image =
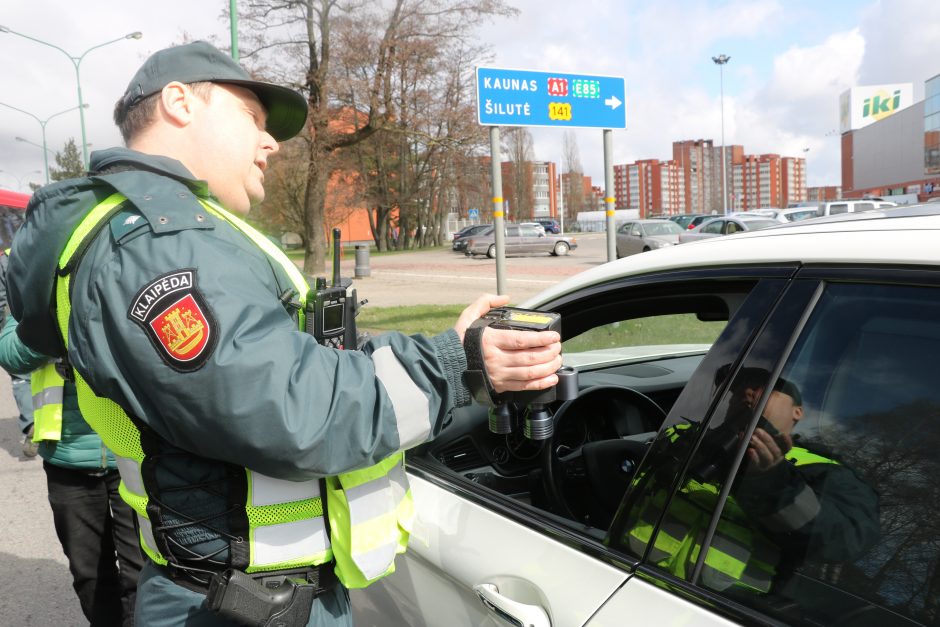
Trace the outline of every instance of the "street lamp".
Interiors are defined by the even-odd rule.
[[[38,143],[19,136],[14,137],[15,141],[16,141],[30,144],[44,150],[46,152],[52,152],[51,150]]]
[[[720,73],[721,105],[721,146],[722,188],[723,213],[728,214],[726,185],[727,183],[726,175],[725,152],[724,127],[723,87],[723,68],[730,60],[730,56],[722,54],[716,57],[712,57],[713,62],[719,66]]]
[[[89,107],[85,104],[67,109],[54,114],[43,120],[32,113],[7,104],[0,102],[0,106],[4,106],[25,114],[33,118],[40,124],[42,131],[42,144],[45,169],[45,176],[46,184],[49,184],[48,153],[46,138],[46,125],[49,121],[58,116],[72,111],[76,109],[80,110]],[[16,138],[21,141],[27,141],[20,138]]]
[[[0,33],[6,33],[19,36],[37,43],[51,47],[61,52],[67,56],[74,66],[76,78],[78,99],[78,106],[80,113],[82,140],[83,166],[87,169],[88,165],[87,143],[84,116],[83,111],[85,107],[83,100],[80,79],[80,64],[84,57],[93,50],[127,39],[133,39],[138,40],[142,38],[142,34],[139,30],[118,38],[99,44],[87,49],[80,56],[73,56],[61,47],[25,34],[17,32],[0,24]]]

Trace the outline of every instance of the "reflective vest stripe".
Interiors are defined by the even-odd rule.
[[[32,440],[38,442],[45,440],[57,441],[61,439],[63,411],[64,380],[57,370],[55,362],[50,362],[31,373],[30,381],[32,396],[34,424]]]
[[[431,428],[430,406],[428,398],[414,382],[390,347],[386,346],[378,349],[372,354],[377,378],[381,381],[394,409],[400,441],[400,449],[408,449],[426,441],[430,434]]]
[[[100,221],[104,219],[110,212],[125,200],[124,196],[115,192],[96,205],[83,219],[76,228],[60,255],[59,264],[60,269],[66,267],[69,261],[87,237],[94,229]],[[63,339],[67,341],[67,337]]]
[[[318,517],[255,527],[251,530],[251,541],[249,545],[251,554],[250,565],[245,571],[256,572],[275,565],[279,568],[288,568],[292,565],[319,563],[326,561],[329,544],[323,515]]]
[[[277,262],[285,271],[298,293],[298,300],[305,301],[309,287],[301,272],[285,253],[266,237],[245,221],[225,209],[219,204],[209,200],[200,198],[200,203],[211,213],[233,225],[250,239],[270,257]],[[303,306],[298,312],[301,330],[304,330],[305,320],[305,312]]]

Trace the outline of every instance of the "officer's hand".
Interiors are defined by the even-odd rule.
[[[562,366],[560,337],[557,332],[549,331],[540,332],[505,330],[486,328],[483,332],[481,340],[483,357],[490,380],[496,392],[545,389],[557,384],[555,372]],[[454,327],[462,341],[466,330],[471,323],[493,308],[507,304],[510,297],[485,294],[464,310]]]
[[[752,472],[766,472],[784,460],[785,455],[792,447],[792,438],[787,434],[780,434],[775,438],[762,428],[756,428],[752,436],[747,451],[749,463],[748,470]]]

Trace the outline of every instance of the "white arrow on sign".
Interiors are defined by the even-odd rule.
[[[604,101],[605,105],[609,106],[613,110],[619,107],[622,103],[616,96],[611,96]]]

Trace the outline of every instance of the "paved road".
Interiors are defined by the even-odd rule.
[[[72,588],[66,560],[54,531],[42,464],[38,458],[26,459],[21,457],[21,437],[16,417],[18,413],[12,396],[9,377],[0,370],[0,490],[2,506],[0,510],[0,625],[19,626],[47,626],[66,627],[87,625]]]
[[[68,627],[86,625],[72,588],[66,560],[56,537],[46,496],[45,476],[39,458],[24,459],[21,454],[16,405],[11,394],[9,377],[0,370],[0,492],[3,504],[0,508],[0,625]],[[408,304],[467,304],[482,292],[496,292],[495,261],[483,258],[472,259],[447,251],[413,252],[372,257],[370,277],[356,280],[360,298],[369,298],[370,305],[384,307]],[[578,236],[579,248],[567,257],[515,257],[507,260],[507,290],[514,302],[519,302],[562,279],[606,261],[606,244],[602,234]],[[355,263],[351,254],[343,263],[343,276],[352,276]]]
[[[486,292],[496,293],[496,278],[495,261],[484,257],[469,258],[449,250],[422,251],[371,256],[371,277],[353,280],[360,300],[367,297],[370,306],[385,307],[412,304],[468,304],[480,294]],[[507,293],[514,303],[519,303],[563,279],[606,261],[606,241],[601,233],[577,235],[578,248],[566,257],[544,255],[507,258],[506,271]],[[341,264],[343,277],[354,276],[355,261],[351,254]]]

